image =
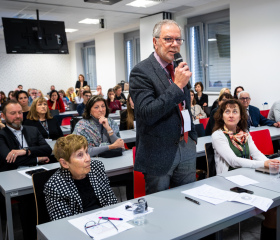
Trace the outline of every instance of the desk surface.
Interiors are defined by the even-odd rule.
[[[17,172],[23,169],[1,172],[0,175],[0,187],[3,194],[8,193],[14,193],[13,197],[16,196],[16,192],[28,189],[32,189],[32,180]],[[129,172],[133,171],[133,161],[132,150],[124,151],[122,156],[113,158],[92,158],[102,161],[105,167],[105,170],[108,176],[113,176],[118,175]],[[51,164],[41,165],[48,169],[52,169],[60,167],[59,163],[55,163]]]
[[[78,113],[75,109],[75,111],[66,111],[62,113],[59,113],[60,117],[62,115],[78,115]]]
[[[132,239],[136,240],[151,239],[179,239],[184,238],[193,239],[197,239],[220,230],[248,218],[260,213],[261,211],[251,206],[234,202],[227,202],[216,205],[213,205],[204,201],[200,200],[201,205],[197,205],[184,199],[184,195],[180,192],[206,183],[224,190],[228,190],[235,185],[223,178],[217,176],[212,178],[207,179],[164,191],[149,195],[145,197],[149,205],[154,208],[154,212],[150,214],[146,215],[146,223],[142,226],[137,226],[134,228],[116,235],[107,239]],[[68,222],[69,219],[76,218],[76,215],[71,217],[44,224],[37,226],[38,239],[88,239],[88,236],[83,233]],[[280,194],[275,192],[249,185],[248,189],[254,191],[256,195],[270,198],[278,201],[280,198]],[[104,208],[112,208],[112,206]],[[82,213],[84,215],[89,213]]]

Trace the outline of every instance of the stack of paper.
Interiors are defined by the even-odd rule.
[[[263,211],[267,211],[273,202],[273,200],[251,194],[243,193],[236,193],[219,189],[205,184],[202,186],[188,190],[184,191],[181,192],[184,194],[189,195],[203,200],[213,204],[218,204],[227,201],[233,201],[242,203],[254,206],[262,210]]]

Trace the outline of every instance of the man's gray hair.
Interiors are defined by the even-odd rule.
[[[250,93],[246,91],[242,91],[238,93],[238,100],[239,98],[240,100],[241,94],[246,93],[249,95],[250,98]]]
[[[155,37],[155,38],[160,36],[161,32],[161,29],[163,25],[174,25],[178,26],[179,30],[180,28],[180,33],[182,32],[182,28],[178,25],[178,23],[173,20],[165,19],[166,20],[162,20],[155,25],[153,31],[153,37]]]

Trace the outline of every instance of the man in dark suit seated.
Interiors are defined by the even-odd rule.
[[[268,119],[261,115],[260,111],[258,108],[251,105],[250,104],[251,99],[249,93],[245,91],[243,91],[238,94],[238,98],[241,102],[244,107],[246,108],[248,116],[248,127],[253,126],[255,127],[267,125],[268,126],[280,127],[280,122],[276,122],[272,120]]]
[[[195,181],[196,167],[196,149],[197,135],[192,121],[190,105],[190,92],[186,86],[192,74],[189,70],[186,62],[181,62],[174,72],[174,54],[180,51],[180,47],[183,42],[181,33],[181,29],[175,21],[169,20],[163,20],[155,25],[153,33],[153,43],[155,51],[146,59],[135,66],[131,72],[130,77],[130,93],[135,106],[136,120],[136,156],[134,170],[144,173],[145,181],[146,194],[150,194],[156,192],[168,189],[169,187],[175,187]],[[184,129],[184,122],[188,122],[191,129]],[[187,111],[189,115],[184,115]]]
[[[77,111],[80,117],[81,115],[82,117],[84,110],[85,106],[88,101],[92,95],[90,91],[84,91],[83,94],[83,102],[77,106]]]
[[[22,126],[23,117],[21,104],[14,100],[10,100],[4,104],[2,115],[6,122],[6,127],[0,131],[0,145],[1,149],[0,154],[0,172],[16,169],[22,166],[33,166],[40,162],[41,163],[48,162],[52,151],[51,147],[47,143],[36,127],[26,126]],[[34,198],[34,194],[28,194],[18,198],[20,201],[19,209],[24,238],[26,240],[31,240],[36,239],[36,211]],[[2,197],[0,205],[4,205]]]

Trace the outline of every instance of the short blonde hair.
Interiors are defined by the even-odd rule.
[[[37,90],[37,95],[39,91],[41,93],[41,97],[44,97],[44,95],[41,90]]]
[[[68,162],[70,162],[70,158],[72,154],[80,149],[84,148],[84,149],[88,148],[88,143],[85,137],[80,135],[71,134],[64,137],[59,138],[56,142],[54,148],[53,153],[58,162],[61,158]]]
[[[38,121],[39,119],[39,117],[36,109],[38,101],[40,103],[46,102],[47,104],[47,111],[45,115],[46,119],[51,119],[53,118],[50,113],[47,101],[44,97],[40,97],[35,99],[34,99],[31,106],[30,110],[27,116],[27,119]]]

